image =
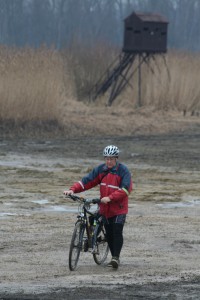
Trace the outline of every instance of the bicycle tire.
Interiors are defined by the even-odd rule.
[[[94,234],[93,238],[94,243],[94,247],[93,258],[96,264],[100,265],[104,263],[106,260],[108,255],[109,249],[109,248],[106,237],[105,230],[102,224],[100,223],[95,226]]]
[[[72,236],[70,245],[69,256],[69,269],[72,271],[76,270],[77,267],[80,254],[81,249],[82,251],[82,246],[84,231],[84,227],[81,221],[78,221],[75,226]]]

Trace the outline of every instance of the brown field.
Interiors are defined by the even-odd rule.
[[[132,88],[128,87],[115,101],[112,107],[107,107],[108,93],[93,103],[89,102],[85,92],[91,88],[117,54],[117,49],[109,49],[101,46],[92,50],[83,49],[74,51],[67,49],[60,52],[44,47],[36,50],[32,49],[12,49],[0,46],[0,124],[1,132],[7,133],[15,129],[17,133],[23,135],[25,130],[38,133],[44,129],[50,132],[56,130],[61,131],[65,130],[68,135],[79,134],[84,135],[93,134],[132,134],[140,130],[142,125],[148,132],[163,126],[159,123],[164,119],[168,122],[173,114],[172,123],[177,123],[185,110],[187,117],[194,115],[199,115],[200,105],[200,87],[199,83],[200,57],[196,55],[172,52],[166,55],[167,66],[170,72],[170,79],[162,58],[160,57],[150,63],[154,71],[154,75],[145,64],[142,69],[142,107],[138,109],[137,104],[138,95],[136,74],[131,80]],[[111,129],[112,122],[116,125]],[[154,124],[150,121],[155,120]],[[137,120],[138,114],[140,118]]]

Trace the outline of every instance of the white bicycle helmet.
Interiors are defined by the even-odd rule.
[[[106,157],[118,157],[119,153],[119,151],[118,147],[117,147],[113,145],[108,145],[110,146],[106,146],[103,151],[103,156]]]

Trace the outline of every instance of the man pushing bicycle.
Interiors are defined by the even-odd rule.
[[[128,197],[132,189],[132,181],[130,172],[126,166],[118,161],[119,153],[119,148],[113,145],[106,146],[103,151],[105,162],[96,167],[87,175],[77,182],[72,185],[69,190],[64,191],[65,196],[75,193],[79,193],[90,189],[100,184],[100,197],[101,201],[99,205],[99,212],[103,217],[104,226],[106,231],[106,237],[112,257],[111,261],[106,266],[116,269],[118,268],[120,255],[123,244],[123,229],[128,211]]]

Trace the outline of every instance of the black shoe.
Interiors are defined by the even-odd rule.
[[[112,257],[111,261],[107,264],[107,267],[112,267],[114,269],[118,269],[119,263],[120,262],[118,257]]]
[[[118,269],[119,263],[119,258],[117,257],[113,257],[111,261],[112,266],[114,269]]]
[[[109,267],[113,267],[112,264],[112,260],[105,266]]]

